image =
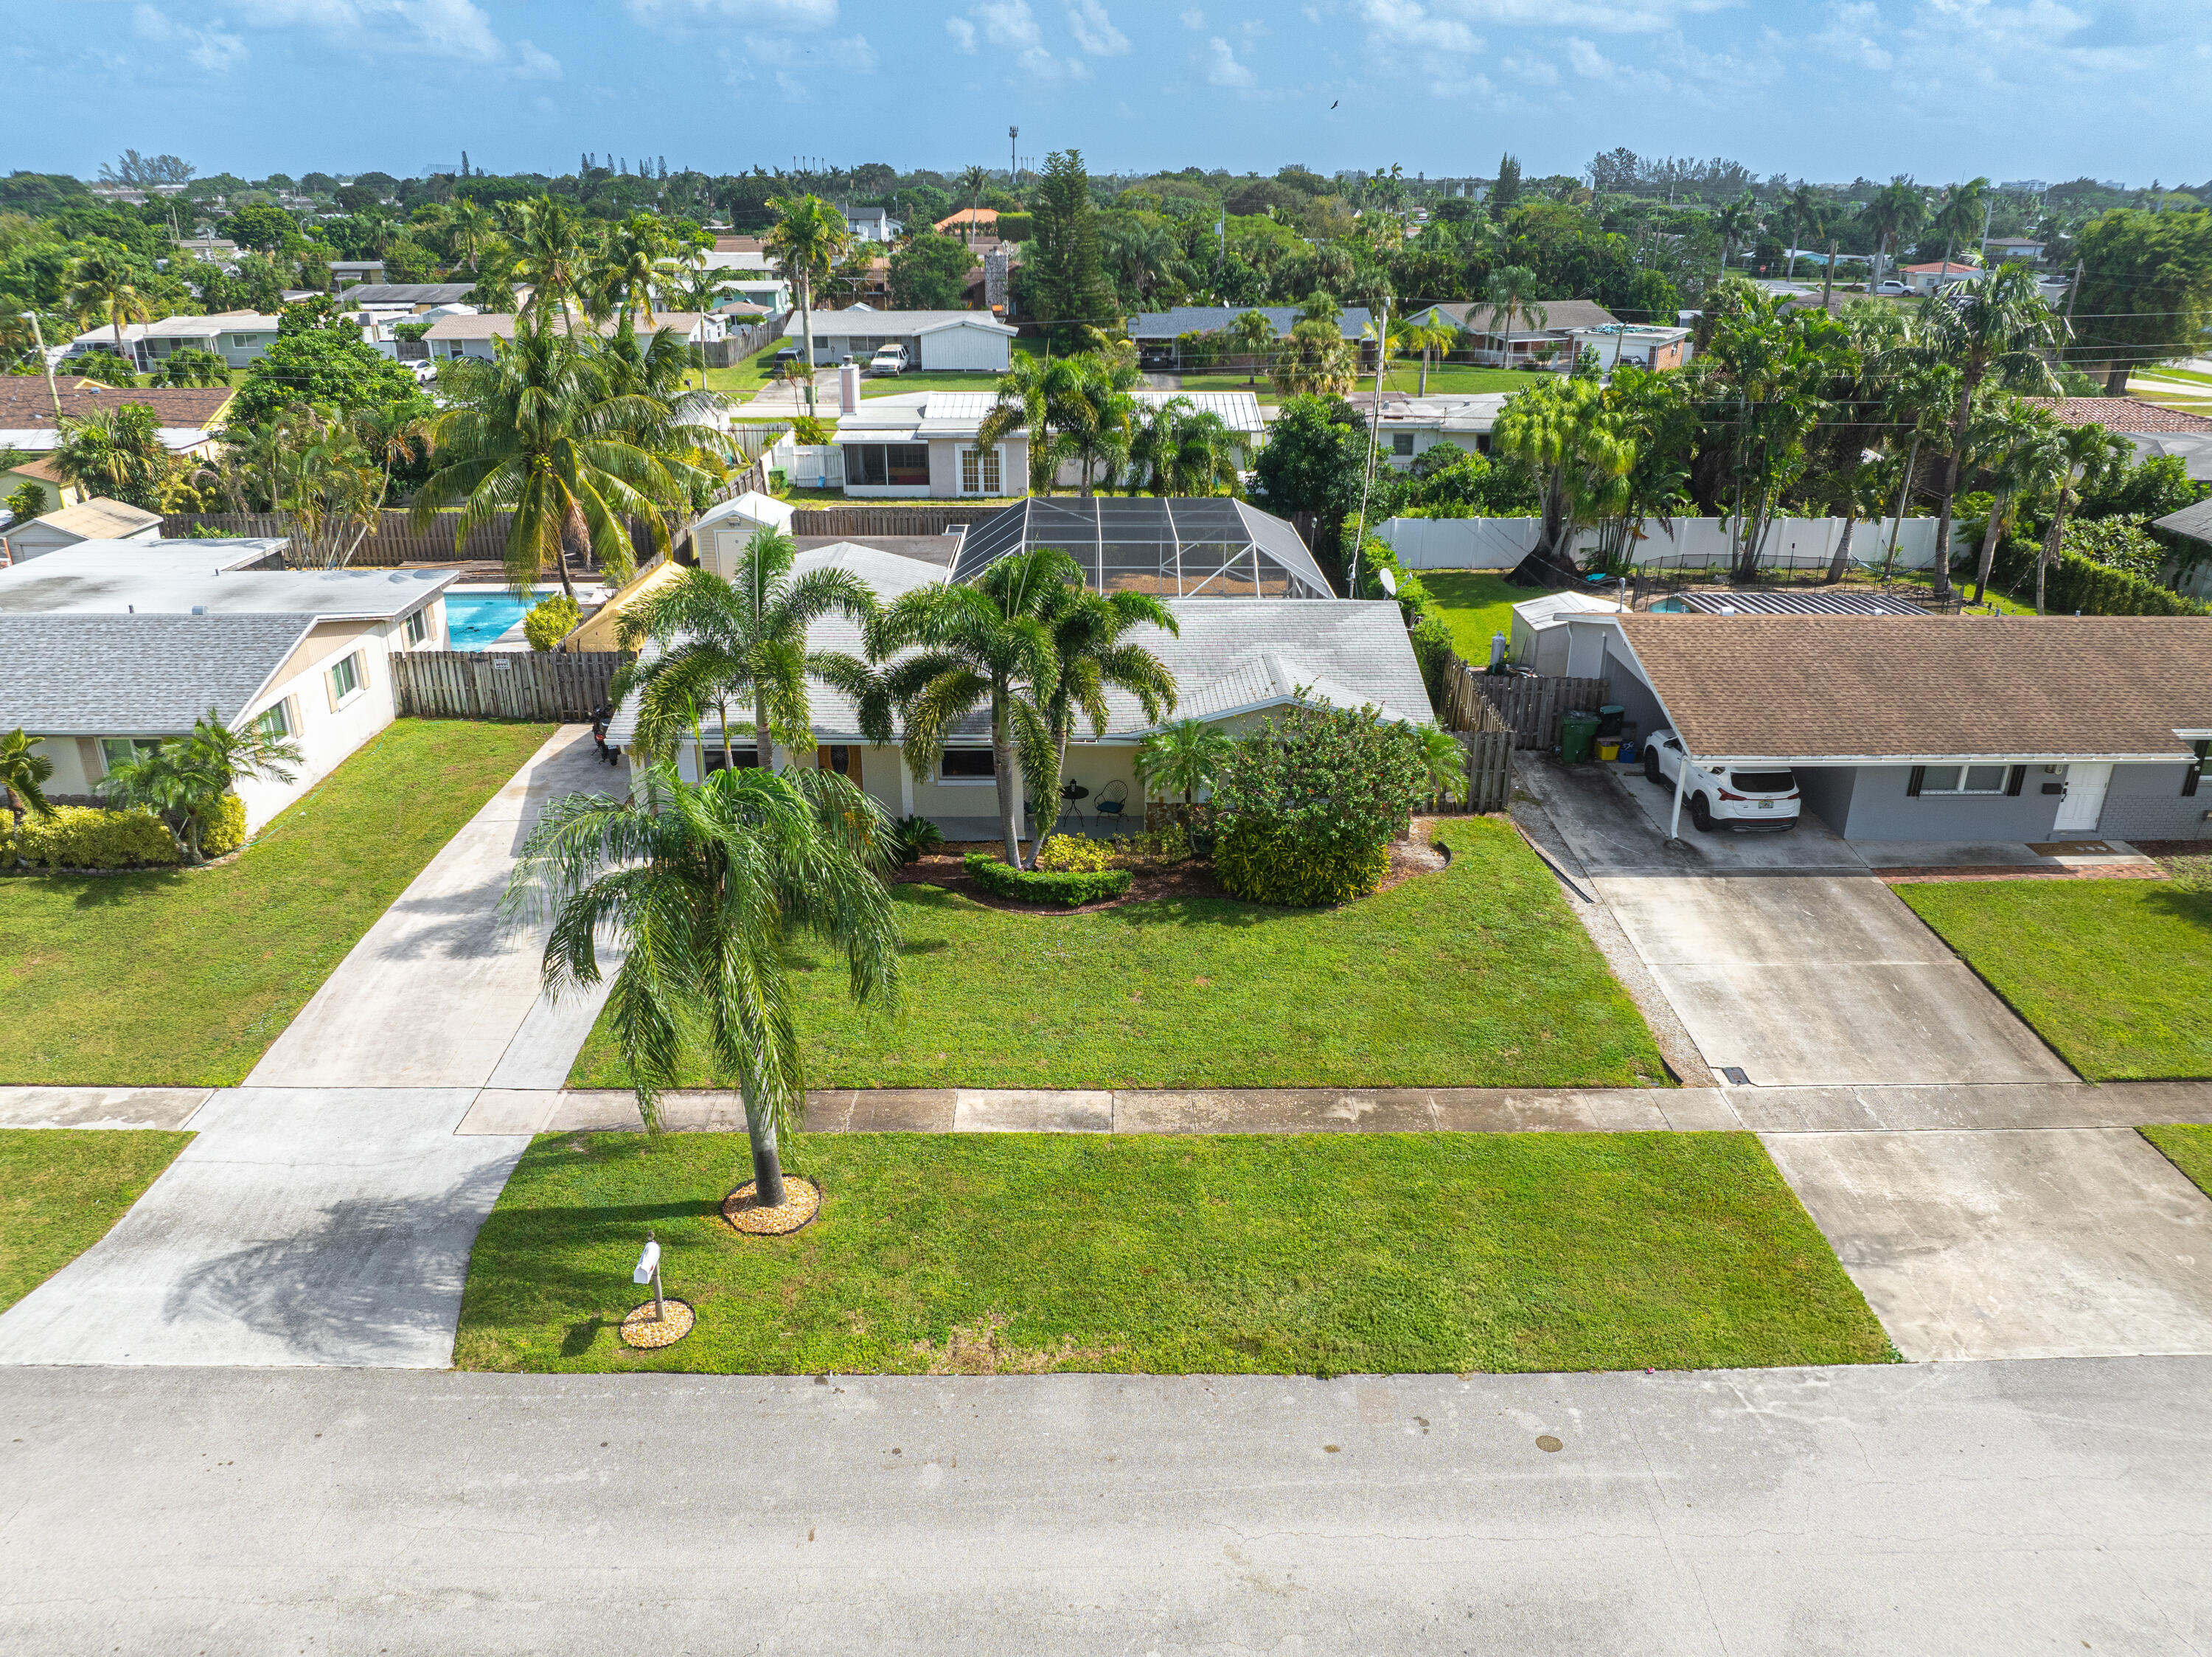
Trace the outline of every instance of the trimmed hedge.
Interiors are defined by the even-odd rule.
[[[17,858],[48,870],[173,867],[184,862],[167,825],[150,810],[58,806],[48,818],[29,815],[12,832],[4,814],[0,814],[0,862],[13,864]],[[237,849],[246,838],[246,808],[237,795],[227,795],[203,837],[203,853],[210,859]]]
[[[1269,832],[1247,819],[1233,822],[1218,838],[1214,852],[1215,872],[1224,889],[1244,900],[1287,907],[1316,908],[1349,901],[1375,892],[1389,872],[1388,846],[1337,851],[1319,851],[1292,834]]]
[[[986,853],[969,853],[963,861],[967,872],[982,888],[994,895],[1016,901],[1072,907],[1125,894],[1133,880],[1130,870],[1116,869],[1082,872],[1042,873],[1016,869]]]
[[[243,801],[234,793],[224,796],[218,807],[215,819],[206,826],[202,838],[203,856],[211,858],[233,851],[244,843],[246,837],[246,814]]]
[[[2086,615],[2204,616],[2212,613],[2212,606],[2130,573],[2100,565],[2076,553],[2064,552],[2046,576],[2045,608],[2050,613],[2067,613],[2078,610]],[[2014,536],[2001,544],[1993,562],[1992,585],[2008,590],[2022,601],[2032,601],[2035,582],[2035,562],[2042,551],[2039,544]]]

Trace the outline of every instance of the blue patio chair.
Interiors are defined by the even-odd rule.
[[[1103,832],[1110,825],[1117,826],[1124,820],[1128,792],[1127,784],[1116,778],[1105,784],[1092,803],[1092,811],[1101,820],[1101,828]]]

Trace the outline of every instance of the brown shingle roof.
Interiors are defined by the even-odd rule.
[[[2187,756],[2178,729],[2212,730],[2212,617],[2036,618],[1628,615],[1618,624],[1691,752],[1702,756],[1802,760],[2171,757]]]
[[[2063,423],[2075,425],[2098,424],[2124,433],[2170,432],[2212,433],[2212,417],[2146,402],[2132,397],[2074,397],[2056,399],[2027,398],[2021,400],[2048,409]]]
[[[1540,338],[1570,329],[1617,325],[1620,320],[1595,301],[1577,299],[1548,299],[1537,303],[1545,314],[1543,326],[1539,327],[1523,313],[1516,313],[1513,320],[1513,338]],[[1497,326],[1492,307],[1485,302],[1438,303],[1432,308],[1449,316],[1468,330],[1479,333],[1495,334]]]
[[[64,415],[76,419],[101,410],[112,411],[126,402],[143,403],[154,408],[158,425],[169,428],[207,429],[213,426],[234,393],[229,387],[120,389],[93,388],[89,381],[79,381],[76,387],[58,381],[57,387]],[[52,429],[55,424],[52,403],[44,377],[36,375],[0,375],[0,429]]]

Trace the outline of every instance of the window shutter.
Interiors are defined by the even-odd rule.
[[[1926,767],[1921,765],[1911,766],[1908,780],[1906,792],[1908,797],[1920,797]]]
[[[365,690],[368,687],[368,652],[363,649],[356,650],[354,654],[356,688]]]
[[[335,666],[322,675],[330,709],[333,712],[337,710],[340,698]]]
[[[2026,765],[2014,765],[2009,771],[2005,792],[2008,796],[2017,796],[2021,794],[2027,771]]]

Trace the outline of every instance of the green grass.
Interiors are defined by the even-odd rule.
[[[2212,1076],[2212,1022],[2205,1017],[2207,986],[2212,984],[2212,888],[2191,880],[1912,882],[1894,887],[1899,897],[1999,992],[2076,1071],[2091,1081]]]
[[[1452,634],[1454,650],[1465,661],[1478,667],[1487,664],[1492,634],[1502,633],[1511,640],[1512,606],[1539,594],[1509,584],[1501,573],[1465,571],[1424,570],[1418,572],[1422,583],[1438,601]]]
[[[787,1167],[817,1180],[826,1195],[817,1220],[786,1240],[740,1239],[719,1219],[719,1199],[751,1175],[742,1134],[544,1136],[527,1150],[475,1242],[460,1319],[455,1361],[461,1368],[794,1373],[1050,1370],[1157,1373],[1413,1373],[1719,1367],[1881,1362],[1892,1356],[1884,1332],[1756,1139],[1748,1134],[1239,1136],[813,1135],[787,1142]],[[641,1358],[620,1347],[614,1326],[641,1298],[629,1275],[647,1227],[662,1243],[665,1288],[698,1310],[699,1326],[681,1345]]]
[[[2176,1167],[2209,1196],[2212,1196],[2212,1126],[2199,1124],[2166,1124],[2140,1127],[2137,1130],[2161,1152]]]
[[[796,996],[813,1086],[1054,1087],[1454,1085],[1662,1085],[1666,1073],[1647,1028],[1540,863],[1504,821],[1474,818],[1443,824],[1437,835],[1455,852],[1450,868],[1331,911],[1282,911],[1227,899],[1158,899],[1078,916],[994,911],[934,886],[901,885],[895,894],[903,936],[908,1007],[899,1018],[851,1006],[842,971],[825,954],[797,952]],[[573,1085],[624,1087],[629,1081],[604,1019],[576,1059]],[[695,1063],[693,1086],[708,1079]]]
[[[552,726],[400,720],[270,824],[236,862],[202,870],[109,877],[15,876],[0,880],[0,1005],[7,1008],[8,1040],[0,1044],[0,1084],[235,1085],[349,949],[447,841],[553,732]]]
[[[100,1239],[191,1139],[191,1133],[150,1130],[0,1130],[0,1311],[3,1311]]]

